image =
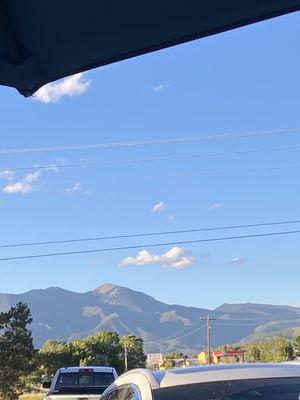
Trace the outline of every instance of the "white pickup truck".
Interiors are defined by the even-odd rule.
[[[69,367],[67,368],[59,368],[51,382],[44,382],[43,387],[49,389],[49,391],[43,400],[99,400],[105,389],[118,377],[115,369],[110,367]]]

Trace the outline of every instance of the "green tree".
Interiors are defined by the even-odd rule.
[[[31,373],[35,367],[36,357],[36,352],[34,348],[31,332],[28,328],[32,321],[30,310],[26,304],[20,302],[16,306],[12,307],[9,311],[0,313],[0,330],[1,334],[0,339],[0,400],[16,400],[22,389],[23,377]]]
[[[282,336],[275,336],[268,339],[270,340],[259,342],[245,344],[244,348],[246,352],[246,358],[248,362],[279,362],[293,360],[294,358],[294,344],[292,343],[286,338]]]
[[[179,359],[183,358],[184,354],[181,352],[175,352],[177,351],[173,352],[167,355],[166,358],[171,359]]]
[[[73,341],[69,344],[69,351],[74,365],[86,366],[90,365],[94,365],[96,364],[95,359],[95,355],[92,348],[91,338],[87,338],[82,340],[77,339]]]
[[[282,336],[276,336],[271,339],[267,341],[262,344],[261,353],[261,362],[277,362],[288,361],[293,359],[293,350],[288,339]]]
[[[162,366],[166,369],[171,369],[175,367],[175,365],[176,365],[174,360],[170,358],[166,358],[163,363]]]
[[[42,347],[39,352],[38,358],[39,366],[39,372],[40,376],[44,376],[45,378],[50,379],[54,375],[58,368],[71,366],[74,364],[76,365],[72,351],[67,343],[63,341],[47,340]]]
[[[144,367],[146,358],[143,351],[143,340],[133,335],[124,336],[121,340],[117,332],[101,332],[93,337],[88,337],[84,339],[76,339],[69,343],[62,341],[49,340],[45,342],[39,352],[38,358],[39,362],[39,366],[37,374],[41,382],[43,378],[50,379],[58,368],[72,366],[114,366],[118,372],[123,372],[124,368],[124,345],[127,344],[128,356],[128,368]]]
[[[242,350],[242,347],[240,346],[228,344],[224,344],[226,345],[221,345],[216,348],[215,350],[218,351],[237,351]]]
[[[142,368],[145,367],[146,357],[144,353],[143,343],[142,339],[136,336],[131,334],[132,335],[127,335],[122,337],[120,341],[123,350],[122,357],[124,361],[124,365],[125,363],[125,348],[127,349],[128,369],[138,368]]]
[[[258,342],[252,342],[254,343],[249,343],[243,346],[243,348],[245,351],[245,355],[247,362],[260,362],[261,360],[262,344]]]
[[[300,357],[300,336],[296,336],[298,337],[295,337],[292,343],[292,344],[294,351],[294,356],[296,357]]]
[[[288,341],[288,342],[285,348],[285,353],[288,361],[296,359],[295,358],[294,348],[293,345],[291,341]]]
[[[87,345],[90,349],[93,356],[92,365],[105,365],[112,366],[116,368],[118,372],[121,372],[123,368],[122,353],[122,346],[120,342],[120,338],[117,332],[101,332],[94,337],[90,337],[84,340]]]

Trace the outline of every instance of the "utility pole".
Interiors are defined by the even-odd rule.
[[[210,317],[208,314],[206,323],[207,325],[207,350],[208,360],[208,364],[211,364],[211,330]]]
[[[206,316],[208,317],[201,318],[199,319],[206,320],[206,324],[207,340],[207,363],[210,365],[212,361],[211,358],[211,321],[216,320],[216,318],[214,318],[209,315]]]
[[[126,342],[124,345],[124,354],[125,368],[125,372],[129,371],[128,370],[128,350]]]

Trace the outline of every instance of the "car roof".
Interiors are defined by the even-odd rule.
[[[116,384],[130,384],[135,382],[137,375],[142,375],[147,379],[153,389],[187,384],[211,382],[218,381],[246,379],[274,378],[285,377],[300,377],[300,363],[284,363],[256,364],[242,364],[220,365],[192,367],[158,371],[152,371],[144,369],[133,370],[123,375],[115,381]]]
[[[111,373],[112,372],[116,370],[112,367],[108,367],[92,366],[87,366],[81,367],[75,366],[77,367],[70,367],[60,368],[58,372],[63,373],[80,372],[78,371],[83,370],[87,369],[87,370],[91,369],[95,372]]]

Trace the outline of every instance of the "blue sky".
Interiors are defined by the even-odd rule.
[[[299,13],[286,16],[133,59],[87,73],[70,82],[40,93],[40,100],[25,99],[12,89],[2,87],[0,91],[1,117],[1,149],[24,148],[122,142],[180,137],[223,135],[300,128],[299,97],[299,81],[300,59],[298,40],[300,34]],[[6,169],[30,166],[69,163],[84,163],[229,152],[300,145],[299,133],[284,135],[220,140],[71,151],[9,154],[0,154],[1,192],[0,196],[1,244],[183,229],[295,219],[299,219],[299,149],[190,159],[116,164],[97,167],[75,168],[44,171],[20,171],[3,173]],[[107,282],[118,284],[146,292],[163,301],[205,307],[215,307],[224,302],[257,302],[300,305],[298,296],[299,266],[299,235],[271,238],[262,238],[180,246],[172,251],[172,246],[153,248],[137,256],[138,249],[106,253],[1,262],[0,292],[13,293],[57,285],[75,291],[87,291]],[[210,238],[232,234],[244,234],[299,229],[300,225],[289,226],[161,237],[0,250],[1,257],[149,243],[164,241]],[[160,203],[155,213],[150,210]]]

